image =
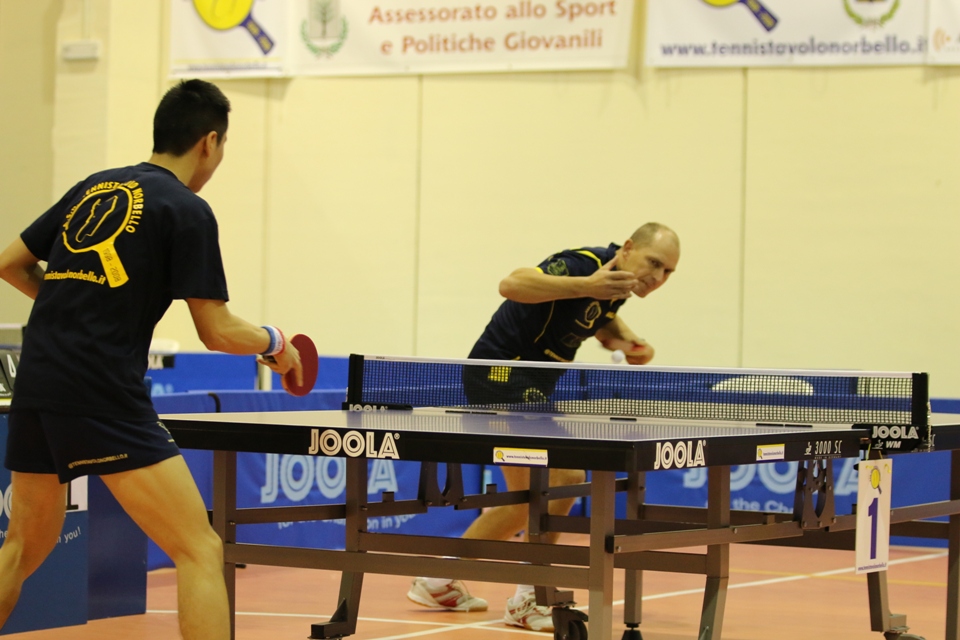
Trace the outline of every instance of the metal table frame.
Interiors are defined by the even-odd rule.
[[[538,603],[555,606],[556,639],[586,638],[585,617],[568,608],[571,593],[557,590],[554,586],[581,588],[589,591],[589,630],[594,640],[613,640],[613,568],[625,569],[624,638],[639,638],[643,572],[649,570],[704,575],[705,585],[698,640],[720,640],[729,578],[730,544],[743,543],[842,549],[854,549],[855,515],[836,515],[833,510],[832,459],[806,459],[799,464],[794,514],[735,511],[730,508],[730,463],[708,467],[708,503],[705,509],[645,504],[645,471],[635,469],[619,480],[613,470],[593,470],[590,481],[581,485],[548,488],[548,468],[532,468],[530,491],[496,492],[495,485],[474,496],[464,492],[459,463],[422,462],[417,499],[398,501],[388,492],[377,502],[368,501],[366,458],[346,458],[346,496],[344,504],[238,509],[236,492],[237,452],[223,449],[231,434],[196,436],[196,424],[171,415],[164,420],[183,447],[214,449],[213,527],[224,542],[225,571],[231,614],[235,613],[236,563],[245,563],[342,571],[336,611],[328,622],[313,623],[310,638],[341,638],[356,632],[364,574],[450,576],[477,581],[550,585],[537,588]],[[518,503],[529,504],[528,543],[401,535],[366,532],[367,517],[425,513],[433,507],[471,509]],[[960,640],[960,445],[959,427],[954,442],[945,442],[951,449],[950,497],[947,501],[896,508],[891,511],[891,534],[948,539],[946,640]],[[238,525],[326,519],[345,519],[345,547],[343,551],[237,543],[236,533]],[[909,640],[905,615],[891,613],[885,571],[868,575],[871,628],[891,640]],[[549,500],[589,495],[591,516],[550,516],[546,510]],[[544,544],[539,537],[547,531],[588,534],[588,546]],[[627,492],[627,518],[614,519],[616,492]],[[447,464],[446,485],[440,488],[438,464]],[[705,553],[668,551],[693,546],[706,546]],[[919,521],[949,515],[949,523]],[[864,431],[854,436],[864,443],[870,440]]]

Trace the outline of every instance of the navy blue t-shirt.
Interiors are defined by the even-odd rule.
[[[150,163],[98,172],[75,186],[21,234],[21,239],[36,257],[49,263],[27,325],[12,407],[127,420],[157,419],[144,381],[149,346],[155,326],[174,299],[195,298],[229,300],[219,246],[217,224],[209,205],[185,186],[172,172]]]
[[[508,300],[502,303],[469,354],[469,358],[482,359],[549,361],[571,362],[583,341],[595,335],[598,330],[616,317],[616,312],[626,300],[598,300],[591,298],[577,298],[532,304],[526,304]],[[612,244],[605,248],[599,247],[567,250],[550,256],[537,267],[542,273],[559,276],[589,276],[614,257],[620,246]]]

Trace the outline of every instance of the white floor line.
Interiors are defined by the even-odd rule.
[[[855,567],[844,568],[808,574],[802,574],[729,585],[728,590],[733,589],[763,586],[820,577],[850,573],[854,573]],[[941,558],[947,556],[947,551],[899,559],[889,561],[888,566],[892,566]],[[686,595],[703,594],[704,588],[697,588],[688,590],[643,596],[642,600],[646,601]],[[614,606],[623,605],[624,600],[613,601]],[[589,607],[577,607],[585,610]]]
[[[544,632],[535,632],[505,625],[497,627],[493,627],[490,625],[499,624],[503,624],[502,618],[483,622],[461,625],[451,625],[444,629],[439,629],[395,635],[378,637],[376,640],[402,640],[410,638],[416,638],[443,633],[452,633],[460,630],[482,628],[489,632],[529,635],[544,637]]]
[[[490,625],[502,624],[502,618],[466,624],[455,624],[434,622],[419,620],[400,620],[364,617],[358,617],[359,621],[412,625],[436,626],[436,629],[417,631],[404,634],[380,637],[375,640],[402,640],[468,629],[489,627],[488,631],[545,637],[543,632],[535,632],[507,626],[494,627]],[[843,568],[807,574],[794,575],[729,585],[727,589],[749,588],[849,573],[856,571],[854,567]],[[236,616],[257,616],[283,618],[306,618],[326,621],[330,616],[312,614],[274,613],[264,612],[243,612],[237,611]],[[892,560],[887,565],[892,566],[936,559],[948,556],[947,551]],[[703,588],[692,589],[642,596],[644,601],[699,594],[703,593]],[[177,614],[176,610],[151,610],[145,612],[152,614]],[[613,601],[613,606],[623,606],[623,600]],[[584,611],[588,610],[589,606],[576,607]]]
[[[475,622],[467,624],[444,623],[405,619],[388,619],[364,617],[359,617],[357,621],[410,625],[434,626],[439,628],[430,630],[413,632],[405,634],[378,638],[377,640],[397,640],[450,632],[463,629],[480,628],[503,623],[502,618]],[[330,616],[312,614],[276,613],[262,612],[236,612],[237,616],[267,617],[280,618],[301,618],[321,621],[328,620]],[[489,631],[529,635],[543,636],[543,632],[535,632],[505,625],[501,628],[490,628]],[[150,609],[145,612],[149,614],[177,615],[177,610],[164,610]]]
[[[331,616],[323,614],[296,613],[259,612],[253,611],[237,611],[235,616],[258,617],[293,618],[311,619],[320,622],[328,621]],[[454,623],[404,619],[389,619],[366,617],[360,616],[358,621],[398,624],[409,624],[447,628],[458,625]],[[145,613],[154,614],[163,614],[176,615],[178,610],[162,610],[148,609]],[[486,624],[493,624],[502,620],[497,619],[490,621],[472,623],[466,626],[480,626]]]

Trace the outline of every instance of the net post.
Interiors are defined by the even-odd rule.
[[[350,354],[348,364],[348,384],[347,389],[346,404],[362,404],[363,397],[362,393],[363,385],[364,355]]]
[[[911,419],[913,426],[928,426],[929,402],[929,373],[913,373],[912,378],[912,386]]]

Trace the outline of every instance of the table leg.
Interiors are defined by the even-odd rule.
[[[729,544],[708,545],[707,555],[706,580],[701,619],[699,640],[720,640],[729,578]],[[707,514],[708,528],[713,529],[729,527],[730,521],[730,466],[708,468],[708,510]]]
[[[213,451],[213,480],[212,525],[225,546],[236,543],[236,516],[237,502],[236,498],[237,458],[236,452],[226,451]],[[231,624],[231,640],[235,638],[236,589],[236,563],[224,561],[224,575],[227,592]]]
[[[367,474],[367,460],[363,458],[347,458],[346,462],[345,531],[345,553],[363,553],[360,549],[360,534],[366,532]],[[310,639],[340,638],[355,633],[358,619],[364,573],[346,571],[342,573],[337,608],[329,622],[312,624]]]
[[[549,513],[549,470],[545,468],[530,468],[529,472],[530,476],[528,506],[528,519],[526,531],[528,542],[537,543],[544,541],[542,537],[545,532],[541,530],[541,518]],[[535,597],[538,605],[552,607],[573,605],[573,591],[560,591],[556,586],[535,586]]]
[[[592,475],[591,488],[591,505],[589,555],[590,564],[588,577],[589,591],[589,628],[591,640],[612,640],[612,626],[614,554],[607,551],[606,542],[614,535],[615,515],[615,473],[606,471],[594,471]]]
[[[636,627],[642,622],[643,570],[627,569],[625,573],[624,612],[624,623],[630,627]],[[626,520],[632,520],[640,519],[641,510],[645,501],[645,472],[632,472],[628,475],[627,484],[627,505]]]
[[[948,532],[948,561],[946,623],[946,640],[960,640],[960,515],[951,515],[949,519]],[[952,450],[951,455],[950,494],[950,500],[960,499],[960,450]]]

